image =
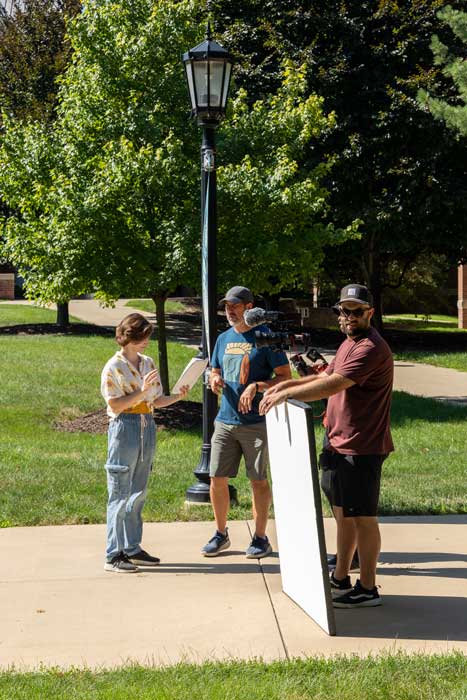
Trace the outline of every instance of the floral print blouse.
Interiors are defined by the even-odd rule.
[[[113,412],[108,403],[109,399],[122,397],[142,388],[144,375],[155,369],[154,361],[149,357],[138,353],[140,359],[139,370],[125,357],[121,351],[117,351],[113,357],[107,362],[102,371],[101,378],[101,393],[107,404],[107,414],[112,419],[117,417],[119,413]],[[123,412],[127,413],[151,413],[153,402],[162,395],[162,387],[158,381],[151,388],[145,401],[140,401]]]

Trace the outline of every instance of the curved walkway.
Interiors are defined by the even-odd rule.
[[[412,394],[449,402],[467,405],[467,372],[461,372],[456,370],[418,363],[395,361],[395,374],[394,389]],[[91,324],[113,327],[117,325],[125,314],[135,312],[140,313],[155,321],[155,313],[143,311],[126,306],[127,300],[123,299],[118,300],[114,308],[101,306],[95,299],[80,299],[70,301],[69,310],[71,315]],[[201,337],[201,327],[176,318],[176,314],[171,314],[167,321],[167,327],[168,335],[182,343],[197,347]],[[0,302],[0,303],[15,304],[31,304],[26,301]],[[328,359],[332,357],[334,353],[324,350],[320,350]]]
[[[395,361],[395,374],[394,389],[421,396],[462,404],[467,404],[467,372],[461,372],[456,370],[418,363]],[[138,311],[125,306],[127,300],[119,300],[114,308],[103,308],[94,300],[78,300],[70,302],[70,313],[80,319],[98,325],[115,326],[121,319],[123,314]],[[182,342],[186,342],[186,338],[191,336],[192,340],[199,338],[200,329],[190,329],[191,324],[184,322],[180,322],[179,332]],[[176,336],[177,332],[173,325],[173,319],[168,324],[169,334]],[[140,312],[154,319],[154,313]],[[328,353],[331,357],[333,353]]]

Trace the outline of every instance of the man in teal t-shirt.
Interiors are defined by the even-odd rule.
[[[227,526],[227,516],[230,504],[228,480],[237,475],[241,458],[244,457],[247,475],[251,481],[255,526],[255,533],[246,553],[247,558],[261,558],[271,553],[272,549],[266,534],[269,507],[271,502],[271,494],[267,477],[268,455],[265,418],[259,414],[258,407],[264,392],[276,383],[292,377],[286,353],[274,351],[267,347],[258,349],[255,342],[255,331],[244,322],[244,312],[253,307],[253,296],[248,288],[237,286],[229,290],[220,303],[224,304],[230,328],[218,337],[212,356],[210,384],[212,391],[218,395],[222,394],[221,406],[216,418],[211,444],[210,470],[211,482],[210,492],[217,528],[216,533],[201,551],[206,556],[215,556],[230,546]],[[267,333],[267,326],[259,329]]]

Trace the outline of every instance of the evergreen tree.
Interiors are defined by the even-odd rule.
[[[430,96],[432,91],[420,91],[419,96],[420,101],[428,107],[435,118],[443,121],[451,128],[458,131],[461,136],[467,137],[467,13],[448,6],[438,14],[439,19],[447,24],[451,29],[454,36],[449,48],[436,34],[432,40],[431,47],[434,55],[435,65],[440,67],[443,75],[455,88],[454,93],[449,100]]]

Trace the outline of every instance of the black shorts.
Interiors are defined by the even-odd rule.
[[[382,465],[387,455],[346,455],[324,450],[320,456],[320,464],[322,471],[321,486],[331,505],[341,507],[345,517],[376,516],[378,507],[380,489],[381,471]]]

